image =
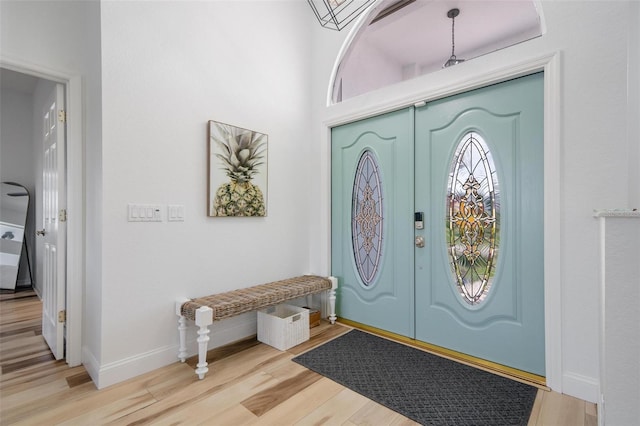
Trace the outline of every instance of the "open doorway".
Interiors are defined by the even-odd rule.
[[[43,333],[56,359],[65,358],[66,292],[66,175],[65,170],[66,146],[65,85],[59,82],[0,67],[1,105],[1,119],[2,123],[1,144],[2,159],[0,174],[2,182],[13,182],[23,186],[29,195],[29,209],[24,227],[24,255],[13,287],[13,291],[32,288],[43,301]],[[8,283],[2,285],[6,292],[12,290]]]

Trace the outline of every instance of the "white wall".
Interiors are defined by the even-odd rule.
[[[33,130],[32,126],[33,114],[33,98],[32,94],[4,88],[0,94],[0,99],[2,122],[0,138],[0,180],[5,181],[13,181],[23,185],[32,192],[35,186],[35,172],[32,160],[33,150]]]
[[[640,120],[637,119],[640,115],[640,26],[640,2],[635,1],[631,5],[630,12],[628,16],[628,42],[629,62],[627,70],[627,84],[628,88],[627,99],[627,105],[629,154],[629,202],[626,207],[640,209]]]
[[[342,83],[342,99],[348,99],[371,90],[379,88],[403,80],[403,71],[396,61],[386,56],[382,51],[371,44],[367,39],[363,37],[358,41],[358,49],[354,49],[351,53],[348,62],[350,66],[346,67],[341,75]]]
[[[413,93],[416,101],[426,94],[463,84],[470,77],[489,73],[505,64],[514,64],[556,52],[560,53],[560,156],[561,178],[559,182],[560,205],[551,206],[551,211],[560,216],[559,223],[561,231],[559,253],[562,316],[561,335],[561,377],[555,378],[554,388],[587,400],[596,401],[598,393],[598,241],[598,226],[592,215],[593,208],[603,207],[625,207],[629,201],[630,188],[638,183],[631,180],[629,147],[638,138],[627,134],[628,123],[627,104],[637,107],[637,98],[627,98],[627,49],[630,27],[639,24],[637,14],[633,20],[629,18],[633,5],[629,2],[581,2],[579,6],[572,2],[545,2],[541,3],[547,30],[543,37],[502,50],[457,66],[355,98],[328,108],[318,108],[314,113],[313,122],[338,122],[339,117],[378,112],[398,99],[410,99]],[[315,191],[322,195],[312,219],[322,224],[311,236],[312,240],[325,240],[324,244],[312,254],[312,264],[319,269],[329,268],[327,209],[322,207],[328,203],[327,172],[328,165],[326,132],[321,130],[316,138],[321,155],[314,158],[313,167],[325,171],[314,181]],[[314,57],[314,67],[328,71],[327,64],[337,56],[341,44],[333,36],[314,31],[314,44],[319,47]],[[314,86],[327,86],[329,75],[316,74]]]
[[[177,320],[172,307],[176,298],[200,296],[297,275],[309,272],[309,186],[313,172],[308,166],[311,145],[309,108],[310,38],[308,29],[313,17],[305,2],[289,1],[141,2],[102,2],[103,179],[102,330],[102,351],[93,355],[99,363],[99,386],[103,387],[127,377],[175,361],[177,353]],[[269,137],[268,158],[268,216],[264,218],[207,218],[207,120],[215,120],[266,133]],[[127,223],[127,203],[183,204],[186,212],[185,222],[168,222],[152,223]],[[242,320],[226,321],[213,327],[211,347],[255,333],[255,314]],[[224,333],[235,326],[234,333]]]
[[[601,351],[601,388],[603,397],[598,406],[600,425],[629,425],[636,424],[640,418],[640,351],[640,309],[638,301],[640,297],[640,265],[637,261],[640,257],[640,213],[627,211],[624,216],[607,216],[608,212],[598,212],[600,219],[602,290],[603,297],[600,315],[602,323],[603,339]]]

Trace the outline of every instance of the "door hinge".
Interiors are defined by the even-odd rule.
[[[61,209],[59,212],[59,221],[62,222],[66,222],[67,220],[67,213],[66,209]]]
[[[59,110],[58,113],[58,119],[61,123],[65,123],[66,121],[66,111],[64,110]]]
[[[66,310],[62,310],[58,312],[58,322],[61,323],[65,323],[66,321]]]

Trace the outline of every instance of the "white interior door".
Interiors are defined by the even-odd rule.
[[[43,220],[42,229],[36,232],[43,240],[43,281],[42,290],[43,312],[43,335],[55,358],[61,360],[64,356],[65,293],[66,273],[66,243],[65,238],[66,234],[65,185],[65,123],[64,100],[64,85],[56,84],[48,98],[47,106],[43,112],[43,179],[41,200],[43,209]]]

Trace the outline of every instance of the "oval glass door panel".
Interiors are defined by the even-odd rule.
[[[482,137],[477,132],[468,132],[463,136],[456,149],[450,169],[447,191],[447,209],[446,228],[448,249],[453,277],[458,291],[465,302],[470,305],[480,305],[486,298],[490,291],[494,276],[498,250],[500,229],[500,211],[499,188],[495,165],[491,153]]]
[[[369,150],[365,150],[361,156],[357,166],[353,187],[351,223],[352,244],[357,272],[363,284],[368,287],[373,284],[378,273],[382,251],[383,231],[383,201],[381,179],[378,163],[374,154]]]

